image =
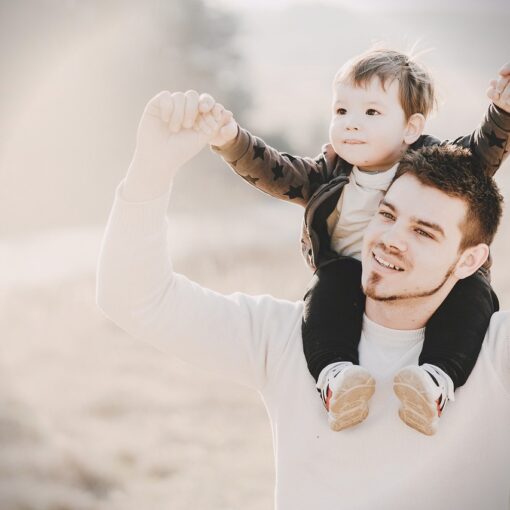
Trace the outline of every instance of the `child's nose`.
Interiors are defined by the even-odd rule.
[[[351,130],[356,131],[359,129],[359,124],[357,120],[354,116],[351,115],[346,118],[346,123],[345,125],[347,130]]]

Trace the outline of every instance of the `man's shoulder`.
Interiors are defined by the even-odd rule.
[[[247,301],[251,301],[260,305],[262,304],[268,307],[278,309],[285,313],[294,313],[303,309],[304,304],[302,300],[291,300],[274,296],[270,294],[262,294],[254,295],[241,292],[237,292],[232,295]]]
[[[232,296],[244,312],[255,342],[252,346],[252,356],[258,369],[261,373],[259,380],[264,382],[258,384],[257,388],[268,387],[272,381],[276,381],[279,377],[280,369],[286,361],[295,357],[296,353],[302,353],[301,326],[304,305],[302,301],[292,301],[281,299],[268,295],[251,296],[246,294],[237,293]]]
[[[486,335],[485,340],[485,346],[491,358],[499,364],[508,365],[508,369],[510,370],[510,310],[504,310],[495,313],[492,315]]]
[[[507,392],[510,394],[510,311],[504,310],[493,314],[487,332],[482,349],[485,354],[488,358],[490,362]]]
[[[503,310],[494,313],[491,318],[487,332],[488,335],[493,335],[499,337],[505,337],[510,340],[510,310]]]
[[[247,309],[249,313],[254,316],[264,317],[264,320],[270,323],[291,325],[300,320],[303,313],[303,301],[294,301],[278,298],[269,294],[255,295],[246,294],[246,293],[237,292],[231,295],[231,298]]]

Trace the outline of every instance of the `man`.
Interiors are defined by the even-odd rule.
[[[467,383],[457,393],[455,406],[443,413],[441,431],[429,438],[406,426],[398,417],[399,404],[393,392],[393,375],[402,367],[416,363],[422,346],[424,324],[459,279],[474,273],[488,257],[487,245],[499,221],[502,199],[491,181],[462,167],[471,160],[465,152],[437,148],[406,158],[406,166],[392,184],[366,234],[362,252],[363,286],[367,295],[366,312],[360,344],[360,363],[372,372],[377,384],[366,421],[337,435],[329,429],[303,354],[300,330],[303,304],[240,294],[224,296],[204,288],[173,272],[168,254],[166,213],[173,177],[177,169],[194,156],[218,130],[220,113],[216,106],[197,123],[199,99],[195,92],[171,94],[164,92],[150,100],[140,122],[135,153],[125,181],[119,186],[101,251],[98,275],[98,304],[109,317],[129,333],[187,361],[259,390],[272,422],[277,474],[276,505],[279,510],[346,508],[363,510],[407,508],[426,509],[507,509],[509,500],[510,444],[507,437],[510,420],[510,315],[502,312],[494,314],[477,363]],[[454,177],[441,184],[433,168],[445,165]],[[483,197],[479,202],[471,200],[469,189]],[[428,177],[422,177],[423,166],[428,167]],[[478,240],[481,231],[488,241]]]

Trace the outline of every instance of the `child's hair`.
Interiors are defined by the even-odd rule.
[[[383,88],[397,78],[399,85],[400,102],[407,119],[415,113],[420,113],[427,117],[433,109],[436,102],[433,82],[431,77],[422,65],[418,64],[412,57],[401,52],[389,49],[375,48],[354,57],[345,63],[336,74],[334,83],[345,82],[355,86],[365,86],[374,76],[378,77]]]
[[[501,218],[503,199],[494,180],[485,174],[479,162],[474,158],[469,150],[455,145],[435,146],[423,147],[414,151],[409,151],[404,154],[400,162],[392,183],[404,174],[409,174],[415,177],[423,184],[437,189],[450,196],[460,198],[466,203],[467,213],[461,228],[463,235],[460,250],[482,243],[490,245],[495,235]]]

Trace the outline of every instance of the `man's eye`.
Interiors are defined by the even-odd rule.
[[[380,115],[380,112],[376,111],[378,110],[372,109],[368,109],[366,112],[366,114],[371,116]]]
[[[379,211],[379,215],[380,215],[385,218],[389,220],[395,220],[395,216],[388,212],[384,211]]]
[[[346,111],[347,112],[345,108],[337,108],[336,113],[336,114],[341,115],[345,115]]]
[[[418,228],[419,229],[415,229],[415,232],[420,236],[428,238],[433,239],[433,236],[431,235],[427,232],[423,230]]]

